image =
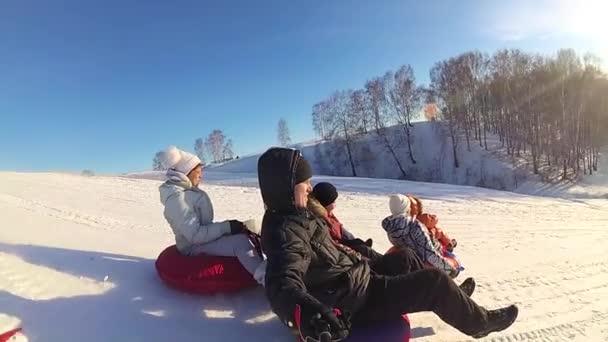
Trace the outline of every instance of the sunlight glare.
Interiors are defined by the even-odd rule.
[[[234,312],[231,310],[210,310],[207,309],[203,310],[204,313],[207,318],[234,318]]]
[[[606,20],[606,13],[608,13],[608,1],[602,0],[581,0],[569,3],[563,17],[565,23],[568,27],[570,32],[574,33],[591,42],[593,48],[602,60],[605,66],[608,59],[608,20]]]

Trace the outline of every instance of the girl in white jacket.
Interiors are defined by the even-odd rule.
[[[170,167],[166,174],[168,180],[160,186],[160,200],[164,207],[164,216],[173,231],[176,241],[176,247],[182,255],[190,255],[205,254],[221,256],[235,256],[247,271],[252,274],[257,283],[263,284],[265,272],[265,264],[246,233],[247,228],[242,222],[235,220],[219,222],[213,222],[214,216],[212,203],[207,193],[199,188],[202,172],[202,167],[200,159],[194,155],[171,146],[165,153],[166,162]]]

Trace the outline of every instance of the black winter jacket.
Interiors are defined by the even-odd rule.
[[[355,313],[365,301],[365,295],[370,278],[370,268],[367,262],[338,244],[334,243],[323,220],[316,217],[306,209],[296,209],[294,203],[294,173],[298,163],[302,157],[299,151],[290,149],[277,148],[268,150],[258,161],[258,171],[259,183],[266,210],[262,224],[261,240],[262,248],[268,259],[265,282],[266,293],[273,310],[285,324],[292,326],[296,305],[305,306],[322,304],[331,308],[338,308],[344,312]]]

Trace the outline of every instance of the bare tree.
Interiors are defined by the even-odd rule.
[[[357,176],[353,151],[353,139],[356,132],[355,123],[351,100],[350,92],[340,91],[333,94],[327,99],[315,105],[313,111],[319,117],[323,117],[324,124],[323,126],[325,130],[324,135],[336,144],[334,152],[339,151],[344,147],[346,150],[352,176]],[[331,157],[335,163],[339,162],[338,158]]]
[[[155,154],[155,155],[153,159],[153,165],[152,167],[154,171],[163,171],[167,170],[170,166],[166,164],[165,157],[165,153],[164,151],[160,151]]]
[[[195,140],[194,149],[197,156],[201,161],[202,164],[205,165],[207,147],[204,140],[202,138],[198,138]]]
[[[441,109],[440,113],[442,118],[447,124],[448,131],[452,142],[452,147],[454,166],[457,169],[460,165],[457,154],[459,140],[458,133],[458,121],[457,116],[459,104],[458,99],[458,86],[456,80],[456,74],[453,70],[455,65],[455,60],[451,59],[448,61],[437,62],[430,71],[431,85],[437,101]]]
[[[322,101],[312,106],[312,115],[313,127],[318,136],[325,140],[330,139],[331,134],[327,127],[329,124],[329,110],[325,107],[328,103],[326,101]]]
[[[290,145],[291,145],[291,141],[289,129],[287,123],[285,119],[281,118],[278,122],[277,134],[277,138],[280,146],[286,147]]]
[[[208,136],[205,143],[214,162],[216,163],[220,162],[224,159],[225,153],[224,154],[225,142],[226,138],[223,132],[218,129],[214,129]]]
[[[542,173],[559,174],[565,179],[580,174],[592,174],[597,171],[599,151],[608,141],[608,77],[595,57],[588,55],[581,58],[574,50],[560,50],[555,55],[543,56],[516,49],[501,49],[491,56],[475,51],[469,51],[436,63],[430,70],[431,88],[425,91],[416,86],[412,68],[408,64],[396,71],[369,80],[361,90],[334,93],[331,98],[313,105],[312,115],[314,130],[324,139],[332,139],[343,146],[350,162],[352,173],[356,173],[362,155],[353,152],[354,138],[364,134],[373,133],[390,154],[405,179],[406,173],[399,159],[387,128],[396,120],[407,139],[410,158],[415,163],[411,135],[411,119],[424,106],[424,113],[429,121],[438,121],[434,126],[442,128],[451,141],[454,168],[460,167],[458,152],[463,139],[469,152],[477,142],[481,148],[488,149],[488,135],[493,134],[497,136],[502,147],[511,158],[530,159],[533,172],[547,178]]]
[[[364,90],[360,89],[354,91],[350,93],[350,105],[351,109],[352,117],[351,119],[355,121],[355,125],[358,133],[367,134],[369,130],[372,125],[371,123],[373,120],[371,116],[367,102],[369,98]]]
[[[351,98],[352,91],[344,92],[335,92],[329,99],[330,116],[332,125],[331,130],[338,139],[339,142],[345,145],[349,162],[351,168],[352,176],[356,178],[357,174],[353,154],[353,137],[356,131],[354,123],[356,123],[354,111],[354,105],[351,101],[352,97]]]
[[[234,158],[233,147],[233,143],[231,139],[228,139],[228,140],[224,146],[223,147],[223,161],[230,160],[231,160]]]
[[[385,86],[384,85],[384,80],[380,78],[375,78],[366,82],[365,90],[369,98],[368,105],[372,115],[375,132],[382,142],[385,147],[392,156],[400,171],[403,178],[407,177],[406,173],[401,163],[389,138],[386,128],[386,124],[388,120],[387,110],[388,104]]]
[[[410,65],[404,65],[394,75],[388,72],[386,79],[393,79],[388,90],[389,98],[395,114],[397,121],[402,127],[406,137],[410,159],[414,165],[416,162],[412,149],[411,136],[411,120],[415,113],[420,110],[421,104],[422,90],[416,87],[413,70]]]

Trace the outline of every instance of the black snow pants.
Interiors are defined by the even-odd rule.
[[[431,311],[438,315],[442,320],[467,335],[472,335],[487,327],[487,310],[481,307],[468,297],[446,273],[437,269],[425,269],[422,262],[412,250],[404,249],[398,253],[385,255],[381,258],[370,261],[373,272],[368,288],[366,301],[359,311],[353,315],[353,324],[365,324],[396,318],[406,313],[413,313],[425,311]]]
[[[424,269],[424,263],[412,249],[406,248],[401,248],[396,251],[391,253],[382,255],[378,253],[378,256],[369,259],[370,267],[374,273],[387,276],[397,276]]]

